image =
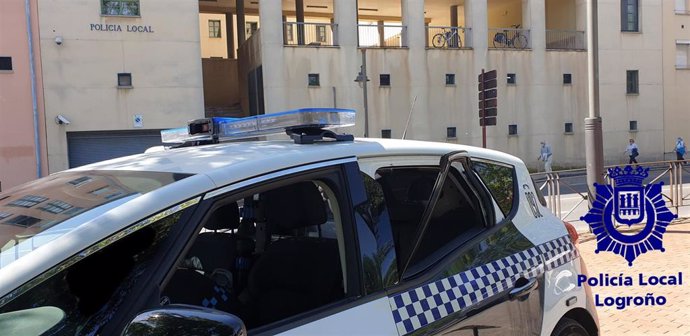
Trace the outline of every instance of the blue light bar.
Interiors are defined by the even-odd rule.
[[[189,122],[188,127],[165,130],[161,131],[162,143],[182,143],[201,140],[218,141],[248,138],[265,135],[283,133],[290,130],[305,129],[325,129],[355,125],[355,111],[350,109],[322,108],[305,108],[282,112],[241,118],[231,118],[219,117],[199,119]]]

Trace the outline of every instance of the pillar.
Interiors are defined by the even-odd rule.
[[[234,24],[233,19],[233,13],[225,13],[225,34],[227,50],[227,59],[234,59],[235,57],[234,35],[233,24]]]

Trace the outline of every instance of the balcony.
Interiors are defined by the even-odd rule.
[[[402,36],[406,31],[406,26],[400,25],[376,25],[358,24],[359,38],[359,47],[364,48],[399,48],[406,47],[402,40]]]
[[[283,37],[284,45],[289,46],[307,46],[311,47],[330,46],[338,46],[337,35],[337,24],[325,23],[288,22],[283,22]]]
[[[586,50],[586,37],[584,31],[556,30],[546,30],[546,49],[555,50]]]
[[[489,48],[498,49],[513,49],[522,50],[531,48],[530,35],[530,29],[521,29],[519,25],[517,25],[510,28],[488,28],[488,34],[489,42],[488,44]]]
[[[426,45],[428,48],[449,49],[472,48],[471,37],[471,28],[446,26],[428,26],[426,30],[427,34],[427,40]]]

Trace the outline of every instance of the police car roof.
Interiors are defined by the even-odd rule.
[[[521,163],[520,159],[508,154],[488,149],[456,144],[407,140],[359,138],[352,142],[323,142],[306,145],[296,144],[289,140],[253,141],[233,142],[173,149],[118,158],[80,167],[74,170],[118,170],[153,171],[177,173],[206,174],[213,179],[216,184],[223,185],[238,180],[276,170],[327,160],[349,157],[361,158],[383,156],[429,155],[438,156],[453,151],[466,150],[471,156],[494,160],[515,165]]]

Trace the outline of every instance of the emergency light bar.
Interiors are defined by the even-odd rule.
[[[355,111],[350,109],[322,108],[304,108],[295,110],[241,118],[218,117],[198,119],[189,122],[187,127],[171,129],[161,131],[161,138],[163,143],[184,143],[198,141],[208,141],[212,142],[248,138],[259,136],[287,132],[290,136],[294,133],[306,133],[313,135],[315,131],[338,127],[355,126]]]

